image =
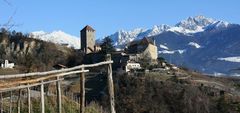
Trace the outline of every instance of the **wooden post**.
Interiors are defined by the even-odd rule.
[[[81,73],[80,80],[80,96],[81,94],[80,101],[80,113],[84,113],[85,111],[85,74],[83,73]],[[81,69],[84,70],[84,68]]]
[[[0,112],[3,113],[3,101],[2,92],[0,95],[0,102],[1,100],[0,107]]]
[[[61,112],[62,108],[61,94],[61,82],[59,78],[59,76],[57,76],[57,80],[56,84],[57,88],[56,86],[57,90],[57,99],[58,109],[58,113],[61,113],[62,111]]]
[[[27,88],[28,98],[28,113],[31,113],[31,94],[30,87]],[[29,84],[28,83],[28,85],[29,85]]]
[[[19,93],[17,104],[17,113],[20,113],[21,109],[21,102],[20,104],[21,100],[21,90],[20,88]]]
[[[73,100],[73,92],[71,92],[70,95],[70,99]],[[72,113],[72,109],[70,109],[70,113]],[[72,106],[72,102],[70,103],[71,105],[69,106]]]
[[[45,109],[44,98],[44,85],[42,80],[41,83],[42,81],[41,88],[41,113],[45,113]]]
[[[110,99],[109,97],[110,101],[111,113],[116,113],[115,109],[115,105],[114,92],[114,88],[112,74],[112,64],[108,64],[108,78],[107,76],[108,80],[108,87],[109,93]],[[109,54],[107,54],[106,59],[107,61],[111,61],[111,55]]]
[[[9,109],[9,113],[12,113],[12,91],[10,91],[10,102]]]

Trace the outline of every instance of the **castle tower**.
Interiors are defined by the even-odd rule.
[[[90,26],[88,25],[84,27],[81,31],[81,50],[83,50],[86,54],[94,52],[95,40],[95,30]]]

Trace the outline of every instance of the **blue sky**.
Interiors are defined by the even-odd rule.
[[[117,31],[122,29],[129,30],[136,28],[150,28],[154,25],[166,24],[171,25],[175,24],[181,20],[185,19],[190,16],[202,15],[213,18],[228,21],[232,23],[240,23],[240,0],[8,0],[11,4],[10,6],[3,2],[3,0],[0,0],[0,22],[1,24],[7,21],[10,16],[14,14],[13,19],[14,23],[19,24],[19,26],[14,28],[18,31],[27,32],[37,31],[41,30],[49,32],[56,30],[61,30],[72,35],[79,36],[79,31],[87,24],[92,26],[97,32],[97,38],[105,36],[113,33]],[[13,13],[16,11],[16,14]]]

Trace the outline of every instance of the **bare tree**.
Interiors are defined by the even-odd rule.
[[[7,0],[2,0],[6,3],[8,4],[6,5],[12,6],[12,4]]]
[[[19,26],[17,25],[13,22],[13,18],[15,15],[17,11],[18,10],[15,10],[12,15],[11,15],[6,23],[2,24],[0,24],[0,27],[5,28],[7,31],[10,30],[12,27]],[[8,6],[12,6],[12,4],[8,1],[10,0],[3,0],[3,2],[5,2]]]
[[[14,27],[18,26],[13,22],[13,17],[14,17],[16,13],[16,9],[13,14],[9,17],[8,21],[4,24],[1,26],[4,28],[8,31],[9,30],[13,27]]]

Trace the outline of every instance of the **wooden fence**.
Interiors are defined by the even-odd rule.
[[[6,112],[3,108],[3,98],[4,98],[2,94],[7,92],[11,92],[10,96],[9,109],[7,112],[12,113],[12,103],[13,99],[12,95],[12,91],[19,91],[19,95],[17,101],[17,112],[20,113],[21,109],[20,103],[21,97],[21,90],[23,89],[27,90],[28,113],[32,112],[30,87],[31,88],[36,86],[40,86],[40,93],[41,101],[40,108],[41,113],[45,113],[45,103],[44,86],[47,84],[56,82],[57,109],[58,113],[62,113],[62,100],[61,81],[64,80],[64,77],[70,76],[74,74],[80,74],[80,94],[79,111],[80,113],[84,113],[85,111],[85,73],[89,72],[90,71],[85,69],[88,68],[93,68],[99,66],[107,65],[107,69],[108,75],[107,73],[108,88],[110,99],[110,108],[111,113],[116,113],[115,110],[114,93],[114,89],[112,75],[112,65],[113,61],[111,61],[111,56],[107,55],[106,59],[107,60],[102,62],[93,64],[83,65],[65,69],[51,71],[45,72],[39,72],[23,74],[7,75],[0,75],[0,81],[1,79],[0,86],[0,113],[4,113]]]

